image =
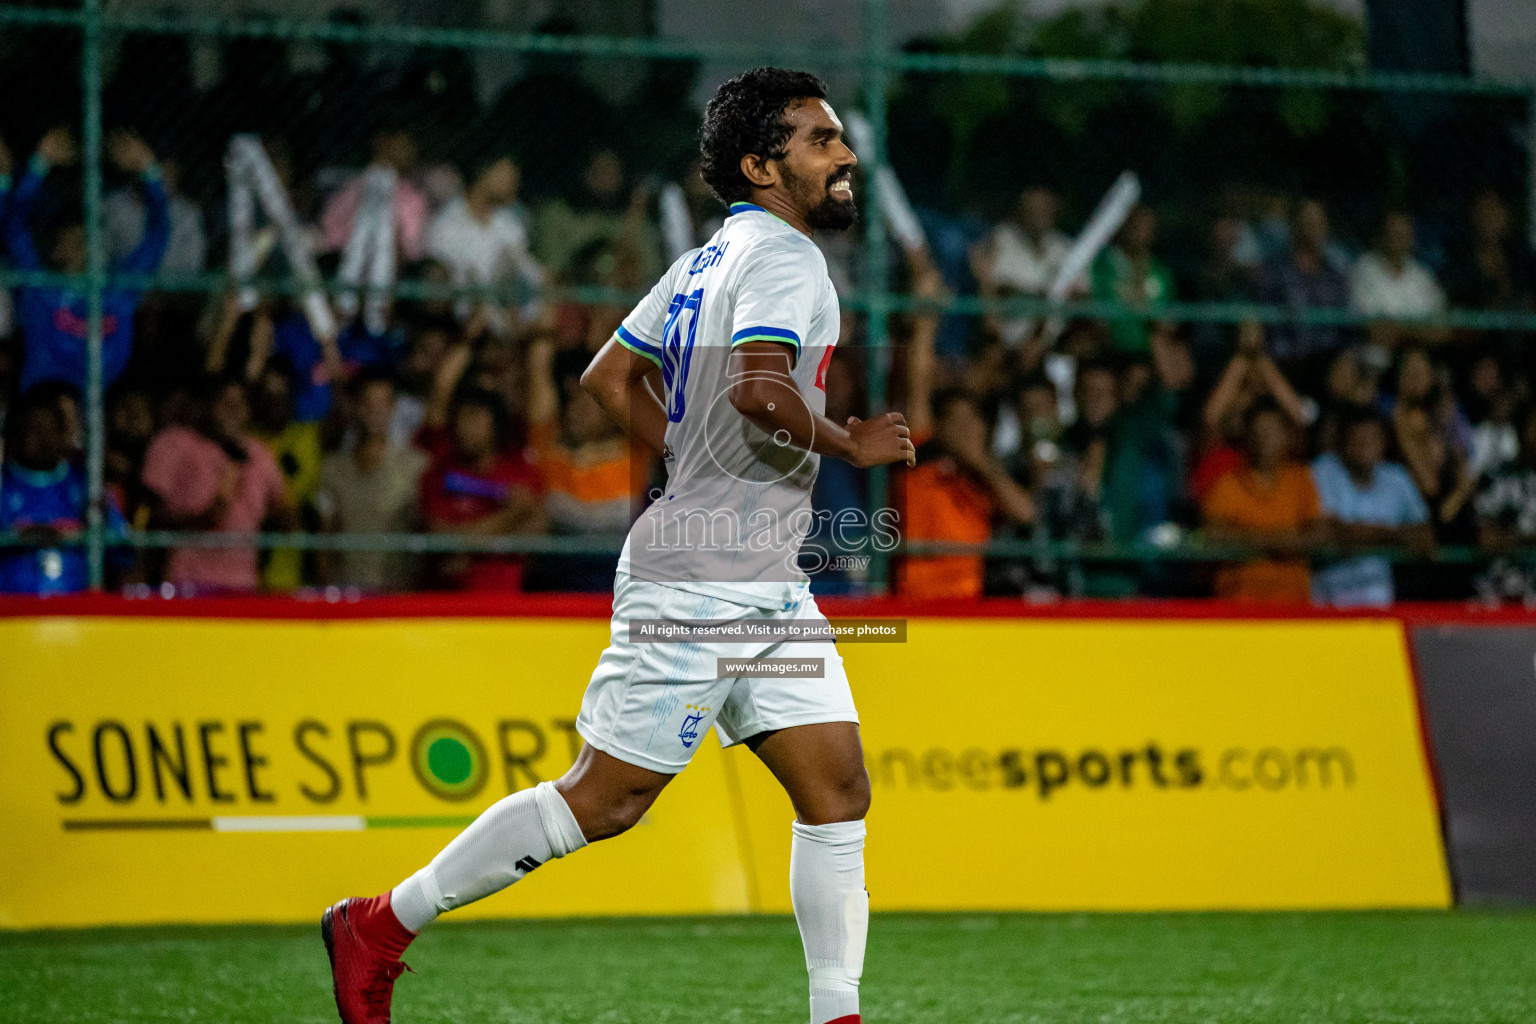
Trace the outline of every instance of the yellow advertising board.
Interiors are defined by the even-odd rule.
[[[923,619],[910,622],[906,644],[845,644],[873,783],[867,875],[875,909],[1145,909],[1448,906],[1450,890],[1400,624],[1374,621],[1114,621]],[[0,928],[159,922],[306,921],[338,897],[382,891],[424,863],[476,813],[503,795],[565,771],[580,745],[571,724],[586,680],[607,637],[607,622],[587,619],[230,620],[74,616],[0,619]],[[709,741],[636,830],[550,866],[460,915],[668,914],[788,910],[789,803],[751,753]]]

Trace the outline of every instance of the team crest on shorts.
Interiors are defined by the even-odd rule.
[[[698,706],[689,704],[684,706],[688,712],[683,721],[677,737],[685,748],[690,750],[699,737],[698,727],[701,723],[705,714],[712,710],[708,707]]]

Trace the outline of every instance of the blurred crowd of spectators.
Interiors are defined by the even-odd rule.
[[[1002,592],[1029,595],[1146,593],[1354,607],[1390,604],[1395,598],[1525,600],[1532,596],[1529,563],[1514,553],[1536,535],[1536,419],[1528,335],[1505,331],[1457,331],[1425,322],[1450,308],[1530,311],[1536,301],[1536,264],[1504,198],[1486,189],[1470,196],[1458,243],[1435,268],[1420,258],[1412,213],[1388,209],[1363,252],[1334,237],[1323,202],[1298,196],[1251,214],[1214,217],[1208,252],[1192,274],[1175,275],[1158,250],[1156,211],[1139,205],[1074,290],[1080,298],[1119,299],[1142,315],[1056,324],[996,317],[980,327],[981,346],[948,363],[932,355],[943,326],[930,316],[910,319],[907,392],[915,428],[932,436],[908,482],[906,540],[969,542],[1004,537],[1120,545],[1120,559],[1020,555],[987,560],[961,555],[910,562],[902,579],[908,592],[952,596]],[[1071,240],[1058,229],[1051,190],[1026,186],[1014,214],[970,249],[970,268],[983,296],[1042,295],[1063,263]],[[1305,312],[1349,311],[1365,318],[1352,327],[1321,316],[1292,323],[1177,324],[1159,313],[1175,300],[1263,303]],[[946,276],[920,262],[913,270],[914,290],[938,293]],[[1169,561],[1161,552],[1190,553],[1194,536],[1209,557]]]
[[[895,559],[896,590],[925,597],[1171,595],[1340,605],[1385,604],[1396,597],[1522,599],[1536,596],[1536,564],[1519,553],[1536,539],[1536,410],[1529,336],[1515,331],[1457,331],[1416,322],[1449,309],[1536,310],[1536,266],[1509,197],[1485,189],[1466,196],[1464,218],[1431,253],[1416,244],[1414,213],[1385,209],[1371,238],[1335,238],[1323,201],[1275,192],[1212,214],[1206,252],[1165,252],[1154,201],[1136,207],[1070,294],[1126,304],[1120,317],[1052,321],[1005,311],[978,317],[916,311],[893,316],[889,391],[921,441],[917,470],[892,472],[892,499],[905,542],[961,547]],[[391,280],[498,291],[452,298],[395,298],[380,324],[356,314],[326,335],[291,290],[146,291],[131,278],[103,294],[108,529],[559,536],[613,551],[662,471],[658,460],[631,446],[576,383],[582,369],[627,311],[625,305],[553,300],[556,288],[594,285],[631,293],[649,287],[679,249],[659,192],[670,182],[696,246],[723,216],[676,146],[589,146],[532,155],[486,131],[468,154],[448,153],[421,119],[382,119],[356,140],[362,158],[322,160],[354,126],[320,80],[308,107],[256,129],[324,275],[332,276],[358,231],[373,171],[388,171]],[[0,590],[55,593],[85,586],[85,551],[65,543],[85,522],[82,402],[90,309],[84,289],[44,278],[13,289],[0,331],[0,406],[6,431],[0,493]],[[110,584],[177,594],[332,587],[383,593],[427,587],[491,590],[608,588],[613,557],[232,548],[111,549]],[[102,224],[108,271],[188,277],[221,268],[231,239],[213,144],[157,154],[134,130],[109,134]],[[1021,181],[1014,210],[985,226],[918,210],[932,243],[906,251],[890,284],[921,299],[1041,297],[1057,278],[1072,241],[1051,188]],[[16,270],[82,274],[90,265],[78,191],[79,145],[67,128],[0,146],[4,264]],[[560,121],[598,100],[541,71],[514,85],[481,124],[517,121],[517,138],[561,138]],[[1249,302],[1373,318],[1359,327],[1326,317],[1282,324],[1173,322],[1164,311],[1174,301]],[[874,534],[843,529],[816,541],[813,578],[823,591],[858,592],[866,583]],[[863,318],[849,312],[827,382],[830,416],[865,415]],[[872,521],[866,475],[824,460],[817,510]],[[697,124],[682,85],[664,82],[645,126],[687,148]],[[835,283],[845,294],[863,283],[856,239],[822,238]],[[273,277],[294,272],[277,225],[261,221],[251,243]],[[1019,542],[994,558],[973,549],[997,539]],[[1195,536],[1204,556],[1170,560]],[[293,97],[269,83],[262,87],[279,107]]]
[[[582,368],[628,309],[540,301],[547,283],[599,284],[632,291],[666,263],[642,190],[632,190],[616,153],[598,150],[582,178],[590,202],[554,200],[531,211],[519,203],[520,167],[504,152],[456,167],[420,168],[413,131],[390,126],[373,135],[371,167],[387,166],[399,176],[391,204],[395,261],[390,278],[447,286],[510,286],[520,299],[503,303],[470,297],[395,302],[381,331],[345,317],[334,337],[318,332],[299,299],[281,294],[245,298],[238,287],[213,296],[109,287],[102,301],[108,444],[105,459],[110,527],[225,532],[318,530],[352,533],[573,534],[598,549],[618,543],[656,467],[623,439],[576,383]],[[77,590],[86,582],[85,551],[60,542],[81,532],[85,516],[82,395],[86,384],[87,295],[69,283],[14,288],[0,376],[6,443],[0,490],[0,527],[26,543],[0,554],[0,589],[47,593]],[[515,591],[530,586],[594,589],[611,573],[611,558],[567,558],[545,564],[493,553],[425,558],[377,551],[260,553],[247,546],[113,554],[113,582],[180,593],[216,593],[331,585],[378,593],[430,586]],[[106,155],[122,182],[106,196],[103,216],[110,270],[126,274],[197,274],[209,269],[208,211],[176,192],[179,165],[157,157],[137,134],[109,136]],[[17,270],[80,274],[88,268],[85,231],[60,174],[78,163],[78,145],[66,128],[45,133],[24,164],[0,147],[6,262]],[[365,174],[352,174],[324,199],[305,229],[328,271],[352,235]],[[278,250],[275,224],[256,231],[257,250]],[[281,143],[272,143],[274,169],[285,179]]]

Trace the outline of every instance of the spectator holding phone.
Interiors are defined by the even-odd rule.
[[[288,531],[297,525],[297,515],[287,496],[283,474],[270,450],[247,434],[250,412],[244,383],[237,378],[215,378],[201,390],[196,428],[171,425],[155,436],[145,455],[143,480],[155,503],[154,522],[166,529],[240,533],[259,531],[265,525]],[[258,588],[258,554],[254,547],[181,548],[171,551],[164,573],[165,581],[194,592],[250,592]]]
[[[1191,473],[1190,494],[1197,500],[1202,500],[1221,477],[1245,464],[1243,433],[1247,415],[1257,402],[1269,399],[1299,428],[1306,424],[1306,409],[1302,399],[1265,351],[1263,329],[1259,323],[1250,321],[1240,325],[1237,332],[1237,349],[1207,399],[1202,414],[1203,440],[1202,451]]]

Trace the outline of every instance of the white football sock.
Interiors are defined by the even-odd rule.
[[[793,824],[790,876],[792,903],[803,942],[810,979],[810,1024],[823,1024],[859,1012],[858,988],[863,966],[868,924],[868,895],[865,889],[863,852],[866,829],[863,820],[819,825]]]
[[[487,809],[427,865],[392,890],[391,908],[403,926],[416,933],[442,913],[470,903],[507,887],[552,858],[559,858],[588,844],[576,820],[554,784],[547,781],[504,798]]]

